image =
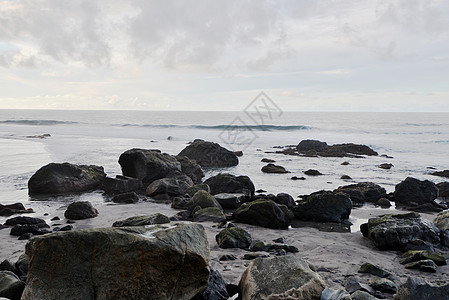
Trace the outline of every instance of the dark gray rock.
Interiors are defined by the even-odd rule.
[[[359,290],[351,294],[351,299],[354,300],[377,300],[380,298],[377,298],[369,293],[362,290]]]
[[[106,176],[103,167],[91,165],[76,165],[68,163],[64,163],[60,164],[56,163],[51,163],[37,170],[28,181],[28,190],[30,195],[49,194],[54,194],[75,193],[82,192],[94,189],[100,186]]]
[[[235,209],[239,207],[246,197],[246,195],[241,193],[220,193],[222,194],[218,194],[214,195],[214,197],[222,207],[222,208],[227,209]]]
[[[449,198],[449,182],[443,182],[436,184],[436,185],[438,189],[438,197],[445,198]]]
[[[345,285],[346,290],[351,294],[352,294],[357,291],[362,291],[366,292],[370,294],[374,294],[375,292],[375,290],[367,284],[361,283],[360,279],[356,277],[351,277]]]
[[[392,281],[388,279],[384,278],[374,278],[369,281],[369,286],[373,288],[374,290],[379,291],[383,293],[390,293],[392,294],[397,292],[397,288],[396,284]]]
[[[278,173],[276,174],[290,173],[282,166],[276,165],[271,163],[270,163],[265,166],[261,168],[261,171],[265,173]]]
[[[380,207],[386,208],[391,207],[391,202],[386,198],[380,198],[377,203],[377,205],[382,206]]]
[[[64,214],[65,218],[73,220],[78,220],[92,218],[97,216],[98,214],[98,210],[94,208],[90,202],[86,201],[78,201],[70,204]]]
[[[316,153],[326,150],[328,147],[327,143],[316,140],[302,140],[297,146],[296,148],[299,153],[309,153],[312,151]]]
[[[408,263],[404,265],[405,268],[410,269],[417,269],[424,272],[435,273],[436,273],[438,267],[433,260],[429,259],[424,259],[426,260],[421,260]]]
[[[179,153],[179,156],[186,156],[192,160],[196,161],[201,167],[211,167],[213,168],[230,167],[238,165],[238,158],[233,152],[226,149],[220,146],[219,144],[202,140],[200,139],[196,139]]]
[[[229,248],[233,248],[248,249],[252,242],[251,234],[242,228],[238,227],[233,227],[231,228],[226,228],[221,231],[217,234],[215,238],[217,243],[219,247],[225,249]]]
[[[193,182],[190,177],[184,174],[177,174],[172,176],[165,178],[158,179],[152,182],[146,189],[145,193],[147,196],[154,197],[162,194],[171,197],[181,196],[184,195],[187,189],[193,186]]]
[[[28,256],[24,253],[18,258],[18,259],[15,264],[16,270],[17,268],[17,274],[21,279],[26,276],[28,272],[29,262]]]
[[[313,169],[309,169],[305,171],[304,170],[304,174],[310,176],[318,176],[323,175],[320,171]]]
[[[254,196],[255,188],[253,183],[248,176],[236,176],[226,173],[221,173],[212,177],[211,177],[204,182],[205,184],[209,185],[210,189],[212,195],[223,193],[242,193],[250,197]]]
[[[21,237],[21,239],[29,239],[21,236],[28,234],[37,235],[41,235],[46,234],[52,232],[48,229],[48,225],[45,227],[37,225],[32,225],[27,224],[23,225],[16,225],[11,229],[10,234],[10,235],[17,236]]]
[[[0,271],[8,271],[12,272],[16,274],[17,272],[17,270],[15,264],[10,262],[11,261],[5,260],[1,263],[0,264]]]
[[[142,226],[160,224],[170,223],[170,219],[166,216],[162,214],[158,213],[155,213],[155,214],[140,216],[131,217],[121,221],[117,221],[113,223],[112,227],[117,227],[138,226]]]
[[[230,261],[237,260],[237,257],[235,255],[231,254],[224,254],[226,255],[222,255],[219,259],[219,261]]]
[[[296,150],[297,152],[306,156],[312,156],[335,157],[358,157],[361,155],[372,156],[376,156],[379,154],[373,150],[369,147],[365,145],[360,145],[351,143],[341,144],[337,144],[329,146],[326,142],[323,142],[315,140],[303,140],[297,145]]]
[[[232,214],[236,221],[248,224],[256,225],[264,227],[276,229],[279,228],[288,228],[289,225],[294,216],[292,212],[284,205],[277,204],[274,201],[262,199],[248,203],[244,203]]]
[[[416,250],[424,250],[432,252],[435,252],[434,246],[428,242],[427,242],[420,240],[410,240],[405,246],[403,250],[403,252],[406,252],[411,250],[415,251]]]
[[[129,193],[124,193],[115,195],[112,199],[113,203],[130,204],[137,203],[139,199],[138,195],[134,192],[127,192]]]
[[[432,285],[421,278],[416,278],[412,277],[407,279],[406,283],[400,286],[397,293],[394,298],[396,300],[407,300],[414,299],[425,300],[448,299],[449,291],[449,283],[441,286]]]
[[[185,174],[191,178],[194,184],[198,184],[202,182],[201,181],[205,174],[203,170],[200,165],[186,156],[183,156],[179,155],[174,157],[180,162],[181,166],[181,171]]]
[[[274,201],[279,204],[285,205],[286,206],[290,209],[294,207],[296,204],[292,196],[286,193],[278,193],[275,198]]]
[[[263,162],[268,163],[272,163],[277,162],[275,160],[266,158],[264,158],[260,161]]]
[[[377,203],[379,199],[388,197],[387,196],[386,190],[380,186],[374,183],[370,182],[363,182],[354,184],[338,187],[333,193],[344,193],[349,195],[354,204],[362,203],[367,202],[373,203]]]
[[[123,175],[141,180],[144,186],[147,186],[155,180],[167,177],[171,173],[181,172],[181,164],[174,156],[164,153],[162,153],[158,150],[132,149],[121,154],[119,158],[119,163],[121,167]]]
[[[94,229],[59,232],[34,238],[29,241],[26,247],[26,252],[30,259],[27,283],[22,300],[41,299],[73,299],[74,294],[79,299],[96,299],[100,300],[115,299],[154,299],[158,300],[173,299],[190,299],[207,289],[209,281],[209,253],[207,237],[204,228],[198,224],[173,224],[155,225],[150,228],[140,227],[110,228]]]
[[[433,175],[443,177],[449,178],[449,170],[445,170],[441,171],[436,171],[431,173],[431,175]]]
[[[22,225],[37,225],[45,227],[46,223],[45,220],[38,218],[29,217],[23,216],[20,216],[12,218],[6,220],[5,223],[5,225],[9,226]],[[43,224],[45,225],[40,225]]]
[[[193,196],[197,191],[202,190],[207,191],[205,192],[211,193],[211,191],[209,185],[203,183],[201,184],[197,184],[186,189],[185,193],[185,197],[186,196],[190,198],[193,197]]]
[[[14,214],[31,213],[35,212],[31,208],[27,209],[26,210],[22,203],[13,203],[15,204],[10,204],[4,205],[0,204],[0,216],[10,216]]]
[[[366,273],[370,274],[383,278],[387,278],[391,280],[393,279],[393,275],[389,272],[384,270],[377,266],[370,263],[365,263],[363,264],[362,264],[358,272],[361,273]]]
[[[296,219],[319,222],[335,222],[340,223],[348,219],[352,208],[352,203],[349,197],[344,194],[335,194],[329,191],[320,191],[311,194],[305,197],[304,200],[298,202],[296,206],[292,210]]]
[[[407,264],[411,262],[415,262],[423,260],[428,260],[428,259],[432,260],[435,264],[439,266],[446,265],[446,260],[444,256],[436,253],[424,250],[411,250],[401,255],[400,261],[398,261],[402,264]]]
[[[411,177],[408,177],[403,181],[395,186],[394,198],[395,202],[398,207],[404,207],[409,209],[422,207],[421,211],[428,211],[433,207],[437,209],[442,210],[435,202],[434,199],[436,199],[438,194],[438,190],[436,186],[433,182],[426,180],[422,181]]]
[[[338,290],[331,289],[327,287],[322,292],[320,300],[352,300],[350,294],[346,292],[346,291],[342,289]]]
[[[319,299],[325,287],[325,283],[317,273],[311,270],[308,263],[301,258],[294,256],[278,256],[270,259],[264,258],[257,258],[253,260],[242,275],[239,285],[240,293],[243,299]]]
[[[229,295],[227,291],[226,284],[223,279],[220,273],[214,269],[211,268],[210,272],[211,271],[209,279],[209,284],[207,288],[204,292],[200,294],[195,296],[192,300],[225,300],[229,298]]]
[[[360,228],[361,231],[364,236],[372,240],[376,246],[381,250],[402,250],[409,241],[420,239],[429,242],[435,245],[440,245],[440,240],[439,236],[440,232],[439,229],[431,222],[423,218],[417,213],[409,213],[405,214],[399,214],[395,215],[391,214],[383,215],[376,218],[370,218],[367,223],[362,224]]]
[[[107,194],[113,195],[131,192],[140,192],[143,188],[141,179],[133,178],[119,175],[114,178],[106,177],[102,183],[101,187],[105,192]]]
[[[383,169],[387,169],[387,170],[392,168],[394,165],[390,163],[381,163],[383,164],[379,165],[379,168]]]
[[[195,211],[193,215],[193,221],[196,222],[210,222],[221,223],[226,222],[226,217],[223,212],[222,210],[217,207],[208,207],[206,208],[200,209]]]
[[[0,271],[0,297],[4,297],[8,299],[15,300],[20,300],[23,291],[25,286],[25,283],[18,278],[15,274],[10,271]]]

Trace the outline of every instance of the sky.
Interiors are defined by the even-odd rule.
[[[0,109],[119,109],[142,110],[243,110],[262,90],[284,111],[449,111],[449,0],[278,0],[165,0],[0,0]]]

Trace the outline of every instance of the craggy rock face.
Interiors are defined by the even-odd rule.
[[[325,283],[317,273],[311,270],[306,261],[301,258],[292,256],[282,256],[269,259],[257,258],[250,264],[243,274],[240,281],[239,287],[243,300],[270,299],[320,299],[321,294],[324,289]]]
[[[90,165],[76,165],[68,163],[64,163],[60,164],[56,163],[51,163],[41,168],[28,181],[29,195],[50,194],[74,193],[87,191],[98,187],[102,183],[106,176],[103,167]]]
[[[209,279],[209,249],[205,229],[200,224],[168,224],[142,227],[128,227],[95,229],[60,232],[34,238],[30,240],[26,247],[26,252],[30,259],[28,278],[22,299],[26,300],[37,299],[96,299],[100,300],[113,299],[190,299],[207,288]]]
[[[219,144],[210,142],[204,141],[200,139],[196,139],[193,143],[189,145],[180,152],[178,156],[185,156],[195,161],[202,167],[207,167],[216,168],[236,166],[239,163],[238,158],[234,153],[220,146]]]

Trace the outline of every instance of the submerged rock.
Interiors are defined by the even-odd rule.
[[[335,194],[329,191],[319,191],[306,196],[303,201],[299,201],[296,206],[291,209],[296,219],[309,221],[322,222],[335,222],[340,223],[349,218],[352,207],[352,203],[349,197],[344,194]]]
[[[64,214],[64,215],[67,219],[76,220],[86,219],[96,217],[98,214],[98,210],[94,208],[90,202],[86,201],[78,201],[70,204]]]
[[[298,144],[296,148],[297,152],[306,156],[312,156],[335,157],[356,157],[360,155],[372,156],[376,156],[379,154],[366,145],[360,145],[351,143],[341,144],[329,145],[325,142],[314,140],[303,140]]]
[[[273,201],[265,199],[261,199],[249,203],[245,203],[236,210],[233,215],[236,221],[248,224],[256,225],[264,227],[276,229],[279,228],[287,228],[290,224],[291,219],[294,217],[293,213],[284,205],[277,204]]]
[[[100,300],[113,299],[190,299],[207,289],[209,281],[209,251],[206,233],[200,224],[173,224],[171,225],[157,225],[150,228],[137,227],[90,229],[55,233],[34,238],[27,243],[26,252],[30,259],[27,284],[22,299],[26,300],[37,299],[72,299],[74,294],[79,299],[96,299]]]
[[[49,194],[54,194],[75,193],[82,192],[94,189],[100,186],[106,176],[103,167],[91,165],[76,165],[68,163],[51,163],[39,169],[28,181],[28,191],[30,195]]]
[[[230,167],[238,165],[238,157],[231,151],[227,149],[220,146],[219,144],[202,140],[200,139],[196,139],[179,153],[178,156],[185,156],[195,161],[202,167],[211,167],[213,168]]]
[[[239,285],[240,292],[243,299],[252,299],[250,300],[263,299],[319,299],[325,287],[325,283],[317,273],[311,270],[308,263],[301,258],[294,256],[279,256],[270,259],[266,258],[257,258],[253,260],[242,275]]]
[[[304,174],[310,176],[317,176],[324,175],[319,171],[314,169],[311,169],[304,171]]]
[[[449,294],[449,283],[444,285],[440,286],[433,285],[421,278],[411,277],[407,279],[406,283],[400,286],[397,293],[394,297],[395,300],[406,300],[415,299],[426,300],[447,299]]]
[[[408,213],[406,214],[399,214],[395,215],[391,214],[383,215],[376,218],[370,218],[367,223],[362,224],[360,228],[361,231],[364,236],[372,240],[376,246],[381,250],[402,250],[410,241],[420,239],[436,245],[440,245],[440,240],[439,236],[440,232],[438,228],[431,222],[423,218],[417,213]]]
[[[204,182],[205,184],[209,185],[210,189],[212,195],[223,193],[242,193],[249,197],[254,196],[255,190],[254,184],[248,176],[236,176],[226,173],[221,173],[212,177],[211,177]]]

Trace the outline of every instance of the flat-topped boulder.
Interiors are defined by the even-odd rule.
[[[236,221],[243,223],[261,226],[269,228],[278,229],[278,228],[283,229],[288,228],[290,222],[294,217],[293,213],[286,207],[288,206],[278,204],[271,200],[265,199],[261,199],[248,203],[244,203],[232,214]]]
[[[34,238],[29,241],[26,247],[26,253],[30,259],[27,283],[22,298],[23,300],[46,299],[73,299],[74,294],[79,299],[96,299],[100,300],[113,299],[190,299],[207,289],[209,281],[209,246],[204,228],[199,224],[188,223],[188,224],[173,223],[173,224],[138,227],[105,228],[60,232]]]
[[[100,186],[106,176],[103,167],[92,165],[78,165],[67,163],[51,163],[37,170],[28,181],[28,191],[30,195],[56,194],[77,193],[92,190]]]
[[[316,140],[303,140],[297,145],[295,150],[301,155],[310,156],[337,157],[357,157],[361,155],[368,156],[376,156],[379,154],[368,146],[351,143],[329,145],[325,142],[323,142]],[[291,149],[287,151],[290,153]]]
[[[351,199],[354,204],[362,204],[368,202],[378,204],[379,199],[388,197],[387,196],[386,190],[382,187],[372,182],[360,182],[360,183],[342,186],[339,187],[333,192],[337,194],[340,193],[344,193],[348,195]]]
[[[196,139],[179,153],[178,156],[185,156],[195,161],[202,167],[216,168],[229,167],[235,166],[239,164],[238,158],[233,152],[223,147],[216,143],[205,141],[200,139]]]
[[[123,175],[128,177],[137,178],[142,181],[145,188],[147,186],[152,182],[158,179],[165,178],[171,173],[181,172],[181,163],[173,156],[166,153],[162,153],[158,150],[151,150],[134,148],[126,151],[120,155],[119,160]]]

